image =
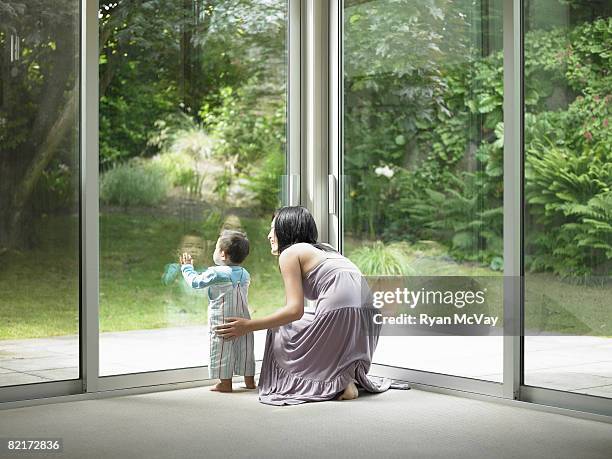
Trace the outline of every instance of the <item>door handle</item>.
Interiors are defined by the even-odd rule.
[[[328,214],[336,214],[337,210],[337,181],[335,176],[329,173],[328,178]]]

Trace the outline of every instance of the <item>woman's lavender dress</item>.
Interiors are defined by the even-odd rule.
[[[315,300],[315,312],[306,312],[301,319],[290,324],[268,330],[258,389],[260,402],[275,405],[288,405],[334,399],[353,379],[368,392],[384,392],[391,386],[391,380],[367,376],[380,331],[380,325],[375,324],[371,317],[379,311],[373,307],[371,293],[359,269],[348,259],[337,253],[325,252],[326,258],[308,273],[303,282],[304,293],[307,299]]]

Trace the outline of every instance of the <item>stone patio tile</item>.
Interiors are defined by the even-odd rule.
[[[597,348],[582,350],[577,350],[569,348],[564,350],[560,349],[551,350],[547,351],[531,352],[526,347],[525,352],[525,371],[532,371],[543,370],[576,365],[578,366],[587,363],[598,363],[612,360],[612,349],[608,350],[602,350]]]
[[[4,360],[0,361],[0,367],[19,371],[28,372],[32,370],[40,370],[65,368],[78,366],[78,359],[61,356],[55,357],[31,358]]]
[[[555,389],[559,390],[574,391],[578,389],[599,386],[612,385],[612,377],[604,377],[579,371],[571,367],[562,369],[533,371],[525,373],[525,385]]]
[[[48,382],[49,380],[42,377],[24,373],[18,372],[14,372],[10,373],[6,373],[0,374],[0,387],[5,386],[28,384],[42,382]]]
[[[55,381],[77,379],[79,378],[79,367],[70,367],[68,368],[64,368],[44,370],[35,370],[29,371],[29,374],[45,378],[46,379]]]
[[[126,374],[134,372],[134,370],[128,367],[116,362],[109,362],[99,361],[99,372],[100,376],[108,376]]]
[[[503,340],[501,336],[381,336],[373,362],[433,372],[498,381],[502,379]],[[208,327],[200,325],[159,329],[104,333],[100,337],[100,375],[120,374],[208,365]],[[526,368],[539,385],[548,384],[564,390],[568,388],[608,387],[608,377],[612,378],[612,338],[548,335],[526,336]],[[60,337],[0,341],[0,376],[19,370],[38,376],[46,375],[53,379],[65,378],[70,369],[78,367],[78,335]],[[256,332],[255,347],[256,359],[262,359],[266,334],[266,330]],[[608,389],[592,389],[604,391]]]
[[[418,336],[420,337],[381,336],[374,357],[374,362],[384,364],[440,373],[469,377],[474,377],[484,374],[494,374],[502,371],[503,360],[503,338],[490,336],[480,337]]]
[[[583,393],[590,395],[603,397],[612,398],[612,385],[606,385],[608,386],[595,387],[579,389],[578,392]]]
[[[32,347],[25,347],[21,349],[8,352],[0,352],[0,362],[8,360],[21,359],[33,359],[50,357],[69,357],[69,355],[64,353],[59,352],[55,352],[55,348],[44,348],[42,347],[37,349]]]
[[[170,340],[167,329],[160,333],[156,330],[150,330],[147,334],[129,332],[106,334],[101,334],[100,355],[100,369],[101,375],[110,375],[126,373],[152,371],[208,365],[209,355],[209,344],[207,328],[199,327],[175,329],[175,333],[180,339]],[[256,358],[262,359],[265,342],[265,331],[255,333],[255,352]],[[162,346],[157,345],[162,342]]]
[[[590,394],[590,388],[597,385],[596,383],[608,380],[612,383],[612,361],[604,362],[586,363],[582,365],[568,365],[547,369],[531,371],[526,372],[525,379],[528,385],[541,387],[545,384],[550,388],[565,390],[579,391],[584,388]],[[498,373],[493,375],[487,374],[479,375],[479,378],[490,380],[495,377],[501,378],[502,374]],[[580,381],[585,381],[588,385],[583,388],[579,387]]]
[[[612,338],[587,336],[571,336],[549,335],[533,336],[527,335],[525,338],[525,345],[529,347],[531,351],[549,350],[559,348],[566,348],[570,347],[575,349],[586,348],[590,349],[594,347],[602,346],[612,348]]]

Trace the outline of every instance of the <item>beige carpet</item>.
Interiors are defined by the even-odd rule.
[[[314,403],[290,407],[276,407],[260,404],[254,392],[247,391],[231,394],[211,393],[207,387],[65,403],[0,411],[0,437],[64,437],[64,452],[46,457],[79,458],[195,458],[338,457],[495,458],[612,458],[612,424],[580,419],[477,400],[416,390],[404,391],[393,390],[377,395],[363,395],[356,401]],[[41,455],[12,454],[6,457],[45,457]]]

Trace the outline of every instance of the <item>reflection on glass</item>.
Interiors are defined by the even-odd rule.
[[[381,0],[364,2],[346,0],[344,4],[344,210],[344,252],[368,275],[437,276],[476,276],[489,279],[489,297],[493,314],[501,318],[502,230],[503,70],[501,0],[420,2],[416,0],[394,1]],[[382,336],[374,358],[377,363],[496,381],[502,380],[502,336],[442,336]]]
[[[207,365],[208,356],[207,291],[193,290],[185,283],[176,266],[180,252],[191,252],[198,272],[213,264],[212,255],[221,227],[238,227],[247,232],[252,249],[244,265],[251,275],[249,302],[253,316],[264,315],[280,306],[283,286],[266,238],[273,209],[280,204],[281,177],[285,172],[286,53],[287,5],[283,0],[254,0],[249,2],[188,0],[190,1],[105,2],[101,5],[100,106],[100,225],[101,231],[100,304],[100,374],[107,375]],[[264,344],[256,337],[256,351],[261,359]]]
[[[78,107],[79,103],[79,1],[71,0],[53,3],[36,0],[17,4],[0,1],[0,48],[2,55],[0,62],[0,386],[6,386],[79,378],[79,193]]]
[[[530,0],[525,2],[525,261],[525,384],[612,398],[612,284],[610,274],[612,263],[612,93],[610,38],[612,32],[611,7],[609,3],[586,0],[568,2],[553,0]]]

